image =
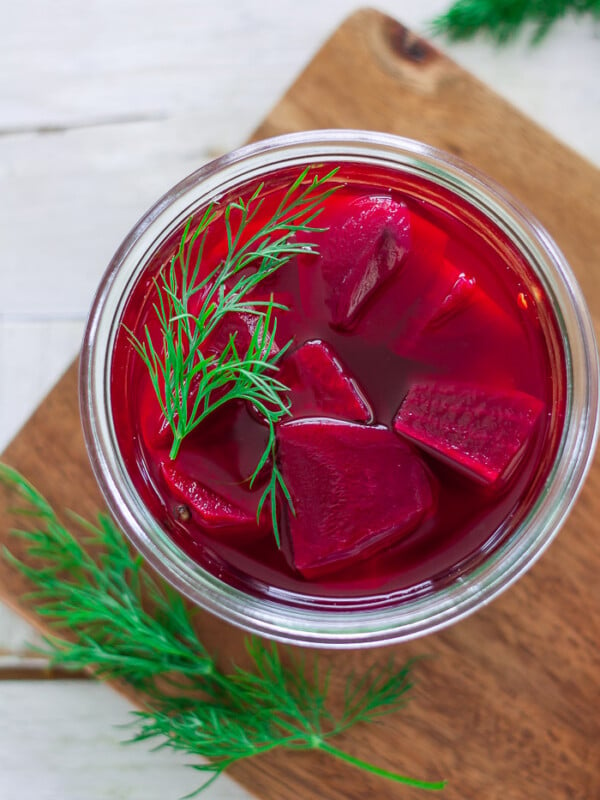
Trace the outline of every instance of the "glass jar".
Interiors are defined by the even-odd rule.
[[[95,475],[111,511],[133,545],[168,582],[197,605],[248,631],[293,644],[329,647],[355,647],[403,641],[437,630],[470,614],[502,592],[532,565],[557,533],[576,498],[591,462],[598,427],[598,358],[592,325],[583,297],[570,268],[554,242],[531,214],[490,180],[456,158],[417,142],[375,132],[337,130],[308,132],[278,137],[246,146],[204,166],[171,189],[139,221],[120,246],[102,280],[89,317],[81,355],[80,396],[84,435]],[[111,406],[111,362],[114,344],[127,298],[154,253],[197,210],[248,182],[288,167],[347,162],[395,169],[439,187],[482,215],[516,246],[545,292],[555,318],[564,369],[564,420],[551,466],[523,513],[507,525],[497,545],[464,562],[442,581],[432,581],[428,591],[397,596],[323,597],[274,590],[251,591],[219,569],[219,575],[199,565],[180,549],[150,511],[134,485],[118,446]]]

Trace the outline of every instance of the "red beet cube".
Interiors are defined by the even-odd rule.
[[[244,509],[218,494],[199,481],[183,473],[170,462],[162,462],[160,466],[162,475],[173,497],[183,503],[196,522],[214,534],[228,536],[244,533],[245,537],[262,535],[267,527],[261,518],[261,525],[257,524],[256,514],[249,509]]]
[[[429,302],[422,312],[420,324],[409,339],[397,343],[397,351],[407,357],[433,365],[443,372],[451,365],[452,377],[460,381],[474,380],[493,383],[514,380],[515,368],[519,362],[518,354],[522,344],[523,333],[515,319],[488,295],[468,272],[462,271],[445,259],[439,274],[445,276],[446,289],[436,297],[436,302]]]
[[[374,294],[399,266],[408,251],[410,239],[410,221],[407,207],[387,196],[369,196],[338,204],[332,201],[318,219],[318,225],[328,229],[318,237],[318,259],[326,289],[325,301],[330,310],[332,324],[343,329],[350,328],[370,297]],[[317,241],[312,233],[310,241]]]
[[[288,396],[291,403],[291,413],[294,418],[320,415],[337,417],[351,421],[368,422],[373,419],[373,413],[355,379],[348,373],[331,346],[320,340],[314,340],[305,343],[282,361],[279,378],[283,384],[291,388]]]
[[[413,530],[433,505],[433,496],[428,477],[419,457],[389,429],[378,426],[367,426],[327,419],[307,419],[288,422],[280,426],[278,432],[278,456],[283,478],[292,498],[295,514],[288,512],[288,530],[294,567],[307,578],[338,570],[392,544]]]
[[[544,407],[544,402],[530,395],[516,390],[497,390],[441,381],[413,384],[394,418],[394,429],[400,434],[470,477],[484,484],[494,484],[510,477],[529,441]]]
[[[462,272],[457,275],[455,280],[448,292],[439,305],[433,312],[427,321],[425,327],[431,329],[437,328],[447,322],[454,316],[458,314],[470,304],[476,298],[476,282],[474,278]]]
[[[418,337],[424,323],[445,298],[458,277],[458,270],[446,261],[444,256],[448,241],[447,234],[417,214],[410,214],[410,250],[406,258],[385,284],[385,289],[373,297],[368,310],[358,321],[359,334],[371,342],[384,344],[402,356],[412,340]],[[384,318],[386,325],[380,324]]]

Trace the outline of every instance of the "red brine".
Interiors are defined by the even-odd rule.
[[[257,508],[273,466],[268,461],[252,486],[249,482],[269,437],[259,410],[239,400],[221,407],[184,440],[175,459],[169,457],[173,436],[163,417],[146,368],[134,350],[127,331],[161,337],[155,316],[156,276],[177,250],[183,228],[175,232],[152,258],[131,293],[115,343],[111,368],[112,413],[120,450],[135,487],[159,523],[189,556],[222,580],[257,595],[275,594],[294,603],[362,598],[376,605],[425,594],[471,570],[499,546],[531,507],[553,461],[562,429],[565,398],[565,367],[559,332],[545,290],[515,245],[493,222],[466,201],[424,178],[385,168],[342,162],[332,184],[339,186],[317,219],[324,231],[296,236],[315,245],[319,253],[298,255],[259,285],[251,299],[263,301],[271,296],[288,310],[277,309],[277,331],[271,354],[284,350],[277,375],[289,390],[290,416],[277,424],[277,462],[295,509],[280,495],[277,508],[282,548],[277,548],[267,504],[257,521]],[[232,339],[243,353],[257,324],[254,316],[233,314],[205,345],[217,353]],[[267,178],[253,230],[260,229],[299,172],[290,168]],[[222,215],[212,223],[202,257],[201,277],[217,267],[225,251]],[[259,183],[247,183],[219,202],[250,198]]]

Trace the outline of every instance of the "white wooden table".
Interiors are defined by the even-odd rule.
[[[359,4],[342,0],[271,0],[210,3],[199,0],[89,0],[21,0],[4,3],[0,51],[0,451],[7,444],[77,352],[94,288],[119,241],[141,214],[167,188],[208,159],[242,143],[325,38]],[[196,787],[198,774],[182,768],[185,758],[118,743],[128,733],[116,727],[128,721],[128,704],[106,687],[87,681],[0,681],[0,798],[17,797],[21,800],[107,800],[114,798],[174,800]],[[568,20],[555,29],[539,49],[529,49],[525,37],[501,52],[482,41],[459,45],[438,42],[453,58],[600,167],[600,31],[589,22]],[[0,670],[23,656],[34,632],[0,605]],[[376,5],[422,33],[429,20],[447,6],[450,0],[380,0]],[[248,794],[226,778],[206,792],[205,798],[246,798]]]

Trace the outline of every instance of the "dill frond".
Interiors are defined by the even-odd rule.
[[[43,496],[16,471],[0,463],[0,481],[25,500],[25,507],[11,510],[30,522],[28,527],[13,532],[21,541],[25,555],[19,560],[5,550],[5,556],[34,586],[27,599],[56,633],[45,638],[45,653],[53,663],[77,670],[86,669],[99,678],[127,683],[144,696],[144,709],[134,714],[138,730],[129,741],[158,740],[158,745],[208,759],[193,766],[208,777],[195,794],[207,787],[232,764],[278,748],[301,751],[317,750],[380,777],[424,790],[443,790],[445,782],[422,781],[380,768],[335,747],[330,741],[356,724],[368,723],[403,707],[411,686],[411,662],[399,668],[391,661],[348,679],[341,711],[329,699],[329,674],[321,670],[315,658],[309,667],[304,658],[254,636],[246,641],[250,667],[220,668],[198,636],[197,615],[174,590],[147,570],[140,556],[131,553],[122,535],[108,516],[100,515],[96,525],[72,514],[79,531],[77,537],[64,526]]]
[[[527,23],[533,23],[532,43],[539,42],[557,21],[569,14],[582,15],[589,14],[600,20],[600,0],[458,0],[446,12],[434,19],[431,25],[433,33],[446,35],[453,40],[469,39],[480,33],[486,33],[499,44],[503,44],[514,38]]]

